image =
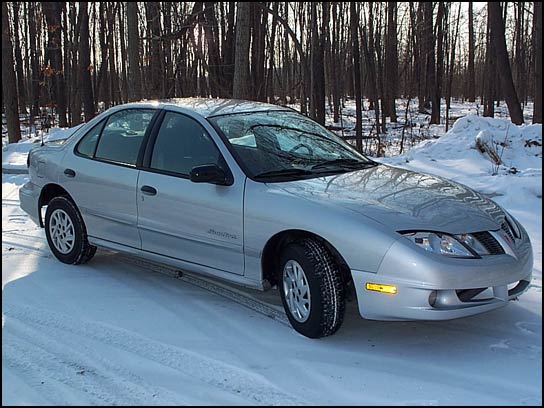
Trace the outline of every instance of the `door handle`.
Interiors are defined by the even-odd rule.
[[[141,187],[141,189],[142,193],[148,195],[155,195],[157,194],[157,190],[153,187],[146,185],[145,185]]]
[[[75,177],[76,174],[74,170],[68,168],[64,170],[64,174],[68,177]]]

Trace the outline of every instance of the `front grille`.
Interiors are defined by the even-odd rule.
[[[487,231],[479,232],[471,234],[486,248],[490,255],[500,255],[506,253],[498,241]]]
[[[506,220],[501,226],[501,228],[509,237],[512,241],[513,243],[514,241],[514,237],[512,231],[512,230],[508,224]]]

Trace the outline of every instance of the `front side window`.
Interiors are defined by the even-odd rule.
[[[134,166],[136,165],[137,157],[147,129],[156,110],[148,109],[131,109],[121,111],[113,114],[109,117],[100,137],[98,143],[95,155],[96,158],[123,164]]]
[[[188,176],[194,167],[207,164],[215,164],[221,166],[221,155],[214,143],[206,131],[198,122],[191,118],[184,115],[168,111],[165,115],[157,136],[153,149],[150,166],[152,169],[165,171],[181,175]]]
[[[365,157],[341,139],[314,121],[296,112],[290,111],[268,111],[227,115],[215,117],[209,119],[223,134],[230,144],[250,177],[269,181],[273,178],[282,177],[296,178],[300,177],[307,178],[325,174],[345,172],[376,165],[376,163]]]

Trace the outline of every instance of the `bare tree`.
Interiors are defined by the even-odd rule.
[[[12,46],[10,32],[10,28],[8,16],[7,2],[2,2],[2,86],[3,100],[5,109],[9,143],[17,143],[21,138],[18,108],[18,103],[16,79],[12,50]]]
[[[496,55],[495,48],[492,44],[491,29],[491,25],[490,20],[491,16],[489,12],[487,16],[486,39],[486,45],[483,81],[484,83],[482,91],[482,101],[484,108],[483,116],[490,117],[494,117],[495,82],[496,72]]]
[[[161,29],[159,6],[159,2],[146,2],[145,5],[148,30],[151,35],[151,53],[149,61],[150,61],[150,98],[153,99],[163,97],[163,82],[162,78],[163,74],[163,58],[162,47],[160,39]]]
[[[353,66],[353,80],[355,93],[356,113],[356,123],[355,127],[356,135],[356,146],[357,150],[362,151],[362,122],[361,89],[360,55],[359,44],[359,35],[358,31],[359,23],[359,17],[357,7],[357,3],[353,2],[350,5],[351,39],[352,44]]]
[[[46,64],[48,63],[50,68],[49,75],[52,84],[51,88],[52,100],[55,102],[59,119],[59,126],[64,127],[68,126],[67,117],[67,106],[66,102],[64,74],[61,41],[62,28],[61,21],[61,15],[63,7],[63,3],[59,2],[41,2],[43,12],[47,22],[48,40],[46,56]]]
[[[235,63],[233,85],[233,97],[239,99],[244,99],[248,98],[249,92],[248,86],[249,76],[249,62],[250,34],[250,2],[238,2],[236,27]]]
[[[27,102],[26,97],[27,92],[24,83],[23,66],[21,50],[21,42],[19,37],[20,19],[19,21],[20,7],[21,3],[17,2],[13,2],[13,21],[14,53],[16,66],[17,82],[18,97],[19,103],[19,108],[20,112],[26,113]]]
[[[31,77],[31,84],[29,88],[30,92],[29,93],[31,101],[31,120],[40,113],[39,103],[40,97],[40,85],[37,49],[37,37],[36,26],[35,9],[37,6],[37,2],[30,2],[28,9],[28,22],[29,36],[28,34],[29,41],[30,55]]]
[[[443,57],[444,59],[443,46],[443,41],[444,29],[443,25],[444,17],[444,2],[438,2],[438,8],[436,20],[437,31],[436,40],[437,44],[436,59],[434,82],[431,94],[432,94],[432,107],[430,124],[440,124],[440,104],[442,93],[442,81],[444,68]],[[434,40],[433,42],[432,49],[433,49],[431,58],[434,66]]]
[[[325,125],[325,86],[324,63],[324,52],[322,35],[320,34],[319,30],[317,14],[317,2],[311,2],[311,9],[312,20],[311,37],[311,99],[310,114],[318,122]]]
[[[138,26],[138,6],[136,2],[127,2],[127,15],[128,49],[129,69],[128,94],[129,101],[138,101],[142,99],[142,85],[140,65],[140,53],[139,49],[140,45]]]
[[[79,11],[81,23],[80,39],[78,48],[79,56],[79,71],[82,101],[85,121],[91,120],[95,115],[95,111],[91,75],[91,68],[89,41],[89,27],[88,2],[79,2]]]
[[[386,99],[387,113],[390,118],[391,122],[397,122],[397,116],[395,103],[398,91],[398,62],[397,39],[397,2],[387,2],[387,15],[388,17],[386,43],[386,61],[385,65],[386,77]]]
[[[512,122],[519,125],[524,123],[523,116],[520,103],[514,86],[506,44],[504,24],[502,13],[502,9],[500,3],[492,2],[488,2],[488,7],[489,19],[491,26],[491,36],[493,45],[496,51],[497,62],[497,66],[505,99],[507,104]]]
[[[470,0],[468,7],[468,26],[469,30],[468,47],[468,87],[467,96],[469,102],[475,102],[475,66],[474,68],[475,60],[475,50],[474,27],[473,4]]]
[[[542,123],[542,2],[534,2],[534,41],[534,56],[535,60],[534,67],[534,94],[535,92],[534,100],[533,123]]]

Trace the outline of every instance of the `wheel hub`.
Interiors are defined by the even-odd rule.
[[[51,215],[49,226],[49,231],[51,239],[56,250],[63,254],[67,254],[71,252],[75,243],[75,233],[74,226],[70,217],[63,209],[55,209]]]
[[[310,313],[311,303],[310,289],[304,270],[298,262],[294,260],[289,260],[285,265],[283,271],[283,288],[285,297],[289,310],[289,311],[295,320],[301,323],[305,322],[308,318]]]

